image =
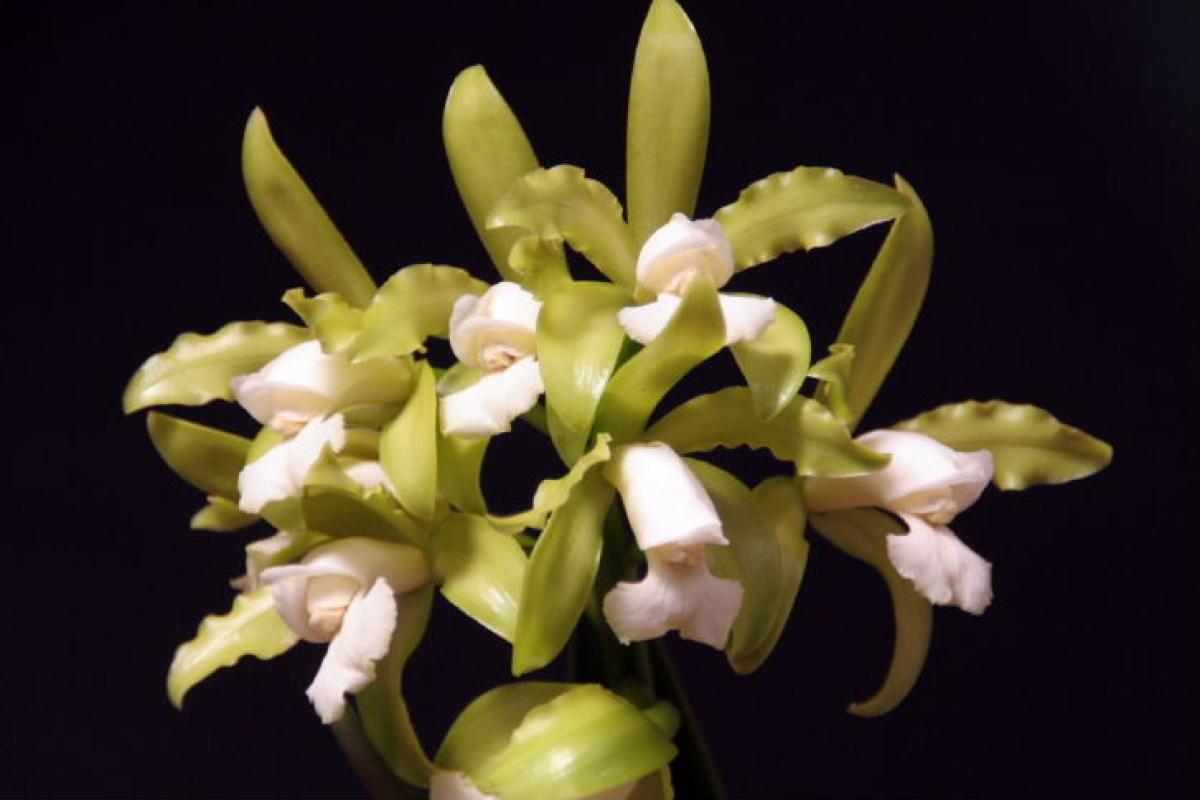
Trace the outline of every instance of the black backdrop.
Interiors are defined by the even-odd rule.
[[[778,651],[755,677],[733,677],[718,654],[693,645],[675,647],[733,797],[1172,795],[1196,793],[1196,528],[1188,505],[1195,490],[1198,12],[1188,3],[847,4],[688,4],[706,46],[713,80],[713,125],[700,211],[709,214],[757,177],[800,164],[829,165],[883,181],[898,170],[919,189],[933,217],[939,250],[926,310],[866,425],[880,426],[941,403],[974,397],[1033,402],[1115,444],[1115,465],[1087,482],[985,498],[954,524],[966,542],[995,563],[996,602],[981,619],[942,609],[925,675],[908,701],[888,718],[860,721],[842,710],[874,689],[890,652],[890,608],[872,571],[816,541],[796,612]],[[0,749],[0,794],[47,796],[354,796],[361,791],[302,695],[321,653],[305,646],[272,663],[246,662],[196,688],[182,714],[167,705],[162,681],[175,644],[191,636],[201,615],[228,607],[227,577],[238,574],[243,535],[205,535],[185,530],[199,497],[158,463],[138,419],[119,415],[120,388],[142,359],[184,329],[210,331],[229,319],[288,318],[277,297],[299,281],[260,230],[239,184],[240,128],[253,105],[266,108],[278,139],[376,276],[427,259],[490,271],[455,195],[440,145],[439,118],[446,89],[459,68],[482,61],[519,114],[545,163],[575,162],[621,193],[626,82],[643,10],[642,3],[396,3],[389,10],[123,6],[9,10],[3,25],[5,249],[4,408],[10,449],[5,509],[4,744]],[[506,649],[441,603],[430,639],[410,666],[410,701],[431,749],[466,700],[505,679]],[[824,348],[884,232],[880,228],[740,276],[734,288],[773,293],[799,310]],[[551,455],[517,433],[496,447],[522,469],[490,468],[487,485],[512,510],[554,466]],[[691,383],[709,388],[734,379],[724,360]],[[718,457],[765,475],[760,457]],[[237,414],[219,410],[200,417],[244,426]]]

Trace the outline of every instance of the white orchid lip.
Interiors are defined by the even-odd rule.
[[[246,513],[258,514],[268,503],[299,496],[308,473],[326,446],[338,453],[345,445],[346,437],[344,419],[340,413],[326,418],[315,418],[306,423],[294,437],[280,443],[256,460],[245,465],[238,476],[239,508]]]

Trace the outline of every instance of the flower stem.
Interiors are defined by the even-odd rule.
[[[680,713],[682,723],[676,738],[679,754],[672,766],[676,796],[680,798],[708,798],[720,800],[726,796],[717,770],[693,709],[663,641],[659,640],[652,643],[649,649],[651,666],[654,677],[656,695],[674,704]]]
[[[379,755],[366,736],[356,712],[348,706],[342,718],[333,723],[330,727],[334,737],[361,783],[374,800],[422,800],[424,793],[402,781],[395,775]]]

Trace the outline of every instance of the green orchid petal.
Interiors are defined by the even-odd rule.
[[[1112,449],[1110,445],[1060,421],[1037,406],[1012,404],[997,400],[985,402],[973,401],[945,405],[898,424],[894,428],[924,434],[956,450],[965,451],[990,450],[995,461],[994,484],[1002,490],[1019,490],[1041,484],[1058,484],[1086,477],[1102,469],[1112,461]]]
[[[316,531],[335,538],[366,537],[424,547],[428,537],[425,526],[396,506],[383,489],[365,490],[358,486],[342,487],[324,485],[306,487],[299,501],[299,521],[294,521],[284,529]],[[277,518],[280,512],[272,510],[270,504],[264,510],[264,516],[272,512]]]
[[[911,582],[898,574],[888,559],[886,540],[887,534],[903,532],[903,526],[875,509],[861,508],[826,514],[814,514],[809,518],[815,530],[844,552],[874,567],[885,580],[893,603],[895,636],[892,660],[882,686],[870,699],[849,705],[848,712],[859,716],[872,717],[884,715],[898,706],[910,692],[919,677],[927,655],[932,632],[933,606],[919,594]]]
[[[167,684],[168,696],[175,707],[180,708],[187,692],[218,669],[233,665],[243,656],[251,655],[264,660],[280,655],[296,643],[298,637],[277,614],[270,588],[265,587],[251,594],[237,596],[229,614],[208,616],[201,622],[196,637],[178,648],[168,671]]]
[[[233,400],[230,378],[254,372],[284,351],[311,338],[308,331],[300,327],[283,323],[235,322],[226,325],[211,335],[188,333],[180,335],[167,350],[148,358],[132,377],[123,394],[123,410],[127,414],[149,406],[169,404],[200,405],[216,400]]]
[[[489,522],[502,531],[516,533],[528,528],[540,529],[545,527],[547,520],[553,512],[565,503],[574,487],[580,483],[596,465],[607,462],[611,456],[609,445],[612,436],[602,433],[597,435],[596,443],[590,451],[578,459],[565,476],[554,479],[547,479],[540,482],[535,492],[531,508],[527,511],[505,516],[489,516]]]
[[[480,478],[484,459],[491,437],[472,437],[444,436],[439,431],[437,441],[437,463],[439,488],[451,505],[462,511],[477,514],[487,514],[487,505],[481,489]]]
[[[523,584],[526,574],[527,558],[522,548],[513,538],[498,531],[481,517],[468,514],[450,514],[434,532],[433,541],[434,571],[441,583],[441,592],[452,604],[485,627],[510,642],[514,639]]]
[[[147,429],[155,449],[171,469],[186,481],[204,492],[236,503],[239,496],[237,481],[238,475],[246,462],[251,442],[245,438],[157,412],[151,412],[147,417]]]
[[[928,214],[913,188],[897,175],[895,179],[898,191],[911,202],[910,211],[894,223],[871,268],[859,289],[837,337],[838,342],[853,345],[855,354],[848,381],[844,385],[850,415],[848,424],[853,429],[867,409],[888,374],[909,334],[922,304],[929,279],[933,257],[933,236]],[[817,398],[823,400],[834,390],[828,385]]]
[[[642,243],[676,211],[693,216],[703,170],[708,136],[710,107],[709,82],[705,55],[693,25],[675,0],[655,0],[650,6],[638,41],[630,88],[627,131],[626,180],[630,223],[636,243]]]
[[[617,443],[629,441],[638,436],[657,405],[670,389],[694,367],[719,351],[724,344],[724,322],[714,285],[706,275],[699,275],[692,281],[682,302],[668,325],[660,335],[620,367],[611,378],[599,404],[595,429],[611,433]]]
[[[492,763],[501,755],[509,743],[512,733],[530,711],[575,688],[575,684],[543,682],[521,682],[498,687],[487,692],[472,701],[455,719],[436,754],[434,761],[440,769],[463,772]]]
[[[679,406],[663,417],[644,434],[643,440],[664,442],[680,453],[707,451],[720,447],[732,448],[742,446],[768,449],[778,460],[794,462],[798,475],[833,477],[858,475],[877,470],[888,464],[889,456],[875,452],[855,442],[841,423],[820,403],[798,395],[774,418],[765,422],[756,415],[751,392],[744,387],[732,387],[713,393],[699,396]]]
[[[473,277],[466,271],[455,267],[429,264],[407,266],[398,271],[378,290],[363,316],[362,330],[352,348],[353,361],[360,361],[381,356],[404,355],[424,350],[424,342],[429,336],[447,337],[451,311],[456,300],[465,295],[481,295],[488,287],[485,283]]]
[[[851,408],[847,392],[855,353],[854,344],[836,343],[829,346],[830,355],[813,364],[807,375],[817,379],[820,383],[815,395],[836,417],[851,430],[856,418]]]
[[[566,260],[562,242],[557,240],[546,240],[535,234],[529,234],[518,239],[509,252],[509,262],[517,276],[518,282],[540,299],[544,300],[559,288],[572,284],[571,277],[566,265]],[[511,229],[499,229],[503,231]]]
[[[282,302],[294,311],[305,323],[314,336],[321,341],[323,350],[329,353],[342,352],[352,344],[358,335],[363,323],[364,311],[351,305],[335,293],[325,293],[309,298],[301,287],[288,290],[282,297]]]
[[[245,463],[248,464],[260,458],[283,441],[283,437],[280,432],[268,426],[263,426],[251,442],[246,454]]]
[[[230,532],[243,529],[257,521],[259,517],[241,511],[235,502],[215,495],[209,498],[209,502],[192,516],[188,526],[194,530],[204,530],[218,532]]]
[[[802,319],[781,303],[776,302],[774,320],[758,338],[733,344],[730,349],[749,386],[755,409],[760,419],[769,420],[778,414],[796,396],[809,369],[811,353],[811,345],[807,328]]]
[[[452,84],[445,105],[442,129],[444,143],[454,181],[476,231],[501,275],[506,280],[522,281],[517,264],[510,265],[510,251],[526,234],[520,230],[506,229],[488,230],[487,219],[493,208],[516,180],[538,168],[539,162],[518,120],[483,68],[477,65],[463,70]],[[567,275],[566,259],[559,249],[557,256],[550,252],[541,253],[540,268],[545,268],[545,274]]]
[[[393,487],[397,499],[405,510],[421,520],[433,520],[436,505],[437,493],[437,399],[434,374],[427,361],[418,364],[416,385],[410,398],[399,414],[382,432],[380,442],[380,462]]]
[[[512,673],[519,676],[546,665],[556,657],[568,641],[587,605],[598,570],[603,544],[604,520],[613,499],[614,489],[597,473],[592,473],[573,487],[566,501],[555,510],[538,539],[531,554],[518,615],[512,658]]]
[[[734,250],[736,270],[746,269],[792,251],[828,246],[838,239],[868,226],[898,217],[908,211],[909,201],[905,196],[879,183],[844,174],[836,169],[801,166],[789,172],[776,173],[752,184],[742,191],[735,202],[720,209],[714,216],[727,233]]]
[[[260,221],[272,240],[310,286],[319,292],[336,292],[354,307],[365,308],[376,289],[373,280],[305,183],[275,143],[263,112],[257,108],[250,115],[243,138],[242,167],[247,193]]]
[[[547,169],[538,169],[520,178],[498,202],[488,220],[488,229],[517,227],[549,240],[564,240],[614,282],[629,290],[634,287],[637,250],[630,230],[623,218],[623,211],[617,198],[599,182],[587,178],[581,169],[567,164]]]

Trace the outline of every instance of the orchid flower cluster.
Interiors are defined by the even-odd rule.
[[[147,417],[151,440],[168,465],[208,497],[190,527],[217,532],[260,526],[275,532],[249,543],[230,612],[204,619],[195,638],[177,648],[166,683],[176,706],[195,684],[246,655],[272,659],[303,640],[326,648],[307,694],[321,722],[333,725],[353,762],[381,762],[401,786],[429,788],[432,798],[671,798],[676,739],[697,736],[659,640],[669,633],[724,652],[734,672],[750,674],[772,653],[796,602],[809,552],[808,528],[880,572],[895,604],[896,647],[882,687],[851,712],[879,716],[899,705],[921,673],[935,604],[982,614],[992,600],[992,566],[947,527],[993,483],[1004,491],[1082,478],[1109,463],[1110,447],[1033,406],[971,401],[949,404],[881,430],[854,434],[914,324],[929,279],[933,246],[929,218],[915,190],[899,176],[892,187],[830,169],[802,166],[761,179],[707,218],[695,210],[707,143],[709,89],[705,57],[693,26],[674,0],[653,0],[637,47],[629,102],[626,203],[574,165],[541,168],[524,130],[481,66],[464,70],[451,85],[442,123],[453,181],[501,279],[490,285],[464,269],[438,264],[405,266],[378,287],[276,144],[261,111],[255,109],[244,132],[243,167],[249,197],[268,234],[317,294],[293,288],[282,299],[303,323],[233,322],[209,335],[185,334],[138,369],[125,393],[125,410],[234,400],[260,428],[251,439],[155,411]],[[412,727],[401,682],[405,664],[424,638],[435,593],[512,646],[512,675],[521,677],[554,661],[573,638],[588,637],[601,663],[580,666],[578,683],[520,681],[491,690],[467,705],[432,758]],[[826,357],[814,361],[806,324],[780,299],[724,291],[742,271],[885,222],[891,227]],[[493,514],[479,482],[490,441],[519,424],[548,437],[563,463],[563,474],[546,477],[521,514]],[[736,384],[661,410],[663,398],[686,374],[727,347],[742,377]],[[696,455],[742,446],[770,451],[781,473],[752,487]],[[607,281],[575,279],[566,247],[594,265]],[[438,364],[426,346],[431,337],[448,339],[454,362]]]

